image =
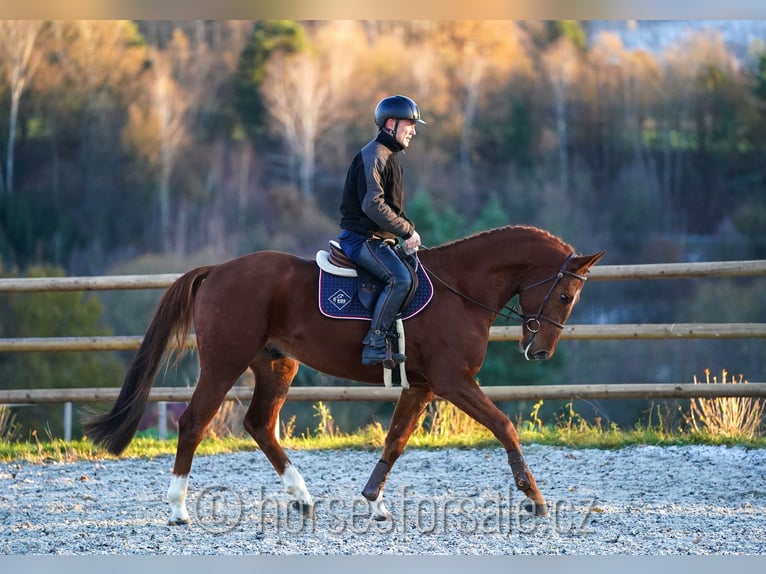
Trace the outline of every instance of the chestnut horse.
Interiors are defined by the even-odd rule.
[[[260,251],[221,264],[201,267],[185,273],[166,290],[126,375],[119,397],[109,412],[84,423],[85,435],[115,455],[122,452],[134,436],[159,366],[168,355],[171,339],[180,350],[194,325],[201,374],[192,397],[180,419],[177,451],[168,493],[170,524],[186,524],[190,520],[185,501],[194,452],[228,391],[248,367],[256,376],[253,396],[243,423],[275,469],[296,506],[313,515],[313,501],[304,481],[274,436],[278,416],[300,362],[328,375],[366,383],[382,384],[382,367],[361,364],[362,340],[368,327],[365,321],[331,320],[319,311],[317,298],[319,270],[315,262],[277,251]],[[522,327],[520,346],[527,359],[544,360],[553,356],[562,329],[580,295],[588,271],[605,253],[577,257],[572,247],[546,231],[526,226],[505,226],[420,252],[418,259],[433,279],[435,295],[427,308],[406,321],[406,376],[410,388],[403,388],[395,407],[382,454],[361,494],[370,502],[371,518],[382,520],[390,517],[383,500],[383,485],[428,403],[437,396],[447,400],[489,429],[505,448],[516,487],[527,495],[534,513],[546,515],[546,502],[523,458],[516,429],[508,417],[482,392],[475,379],[485,355],[491,323],[512,297],[518,294]]]

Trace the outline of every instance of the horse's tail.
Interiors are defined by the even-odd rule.
[[[119,396],[109,412],[95,416],[84,422],[82,426],[86,435],[92,442],[102,445],[110,453],[118,455],[126,448],[135,434],[144,411],[155,376],[168,350],[168,344],[172,338],[176,343],[174,351],[180,356],[191,331],[193,303],[197,288],[213,267],[207,266],[191,270],[175,281],[164,294],[146,332],[142,342],[127,371]]]

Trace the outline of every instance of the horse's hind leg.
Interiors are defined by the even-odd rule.
[[[383,487],[394,463],[402,453],[426,406],[434,396],[433,392],[427,387],[414,385],[407,389],[403,389],[396,405],[385,441],[384,448],[381,458],[375,467],[361,494],[370,502],[371,518],[378,520],[385,520],[390,518],[390,514],[386,508],[383,499]]]
[[[244,370],[224,376],[213,377],[209,370],[203,367],[196,388],[186,409],[179,419],[179,431],[177,451],[170,484],[167,495],[171,513],[168,524],[173,525],[189,524],[189,516],[185,502],[190,471],[195,450],[201,441],[210,422],[217,412],[227,393]]]
[[[298,370],[299,365],[297,361],[272,349],[266,349],[259,354],[254,362],[250,365],[255,375],[255,386],[253,398],[244,420],[244,427],[254,438],[281,478],[286,491],[295,499],[294,506],[301,509],[305,515],[312,516],[314,510],[313,501],[300,474],[287,456],[276,438],[276,427],[280,410],[286,398],[290,385]]]

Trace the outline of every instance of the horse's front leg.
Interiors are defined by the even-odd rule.
[[[374,469],[361,494],[370,502],[371,518],[375,520],[386,520],[391,518],[383,500],[383,488],[394,463],[402,453],[426,406],[432,399],[434,394],[426,385],[413,385],[407,389],[403,389],[396,405],[385,441],[384,448],[381,458]]]
[[[465,380],[455,381],[454,376],[451,385],[446,384],[440,385],[435,389],[436,394],[449,401],[459,408],[478,422],[488,428],[505,447],[516,487],[523,492],[532,502],[528,510],[539,516],[547,516],[547,508],[545,500],[536,484],[534,477],[524,461],[517,432],[512,422],[485,394],[472,377],[468,376]]]

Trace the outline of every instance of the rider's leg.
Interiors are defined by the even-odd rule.
[[[380,363],[386,360],[388,352],[387,345],[387,335],[412,285],[412,280],[408,270],[388,243],[380,240],[368,240],[361,248],[357,262],[386,283],[376,303],[372,316],[371,327],[363,341],[365,346],[361,361],[365,364],[373,364]],[[393,362],[402,362],[405,358],[396,352],[393,357]]]

